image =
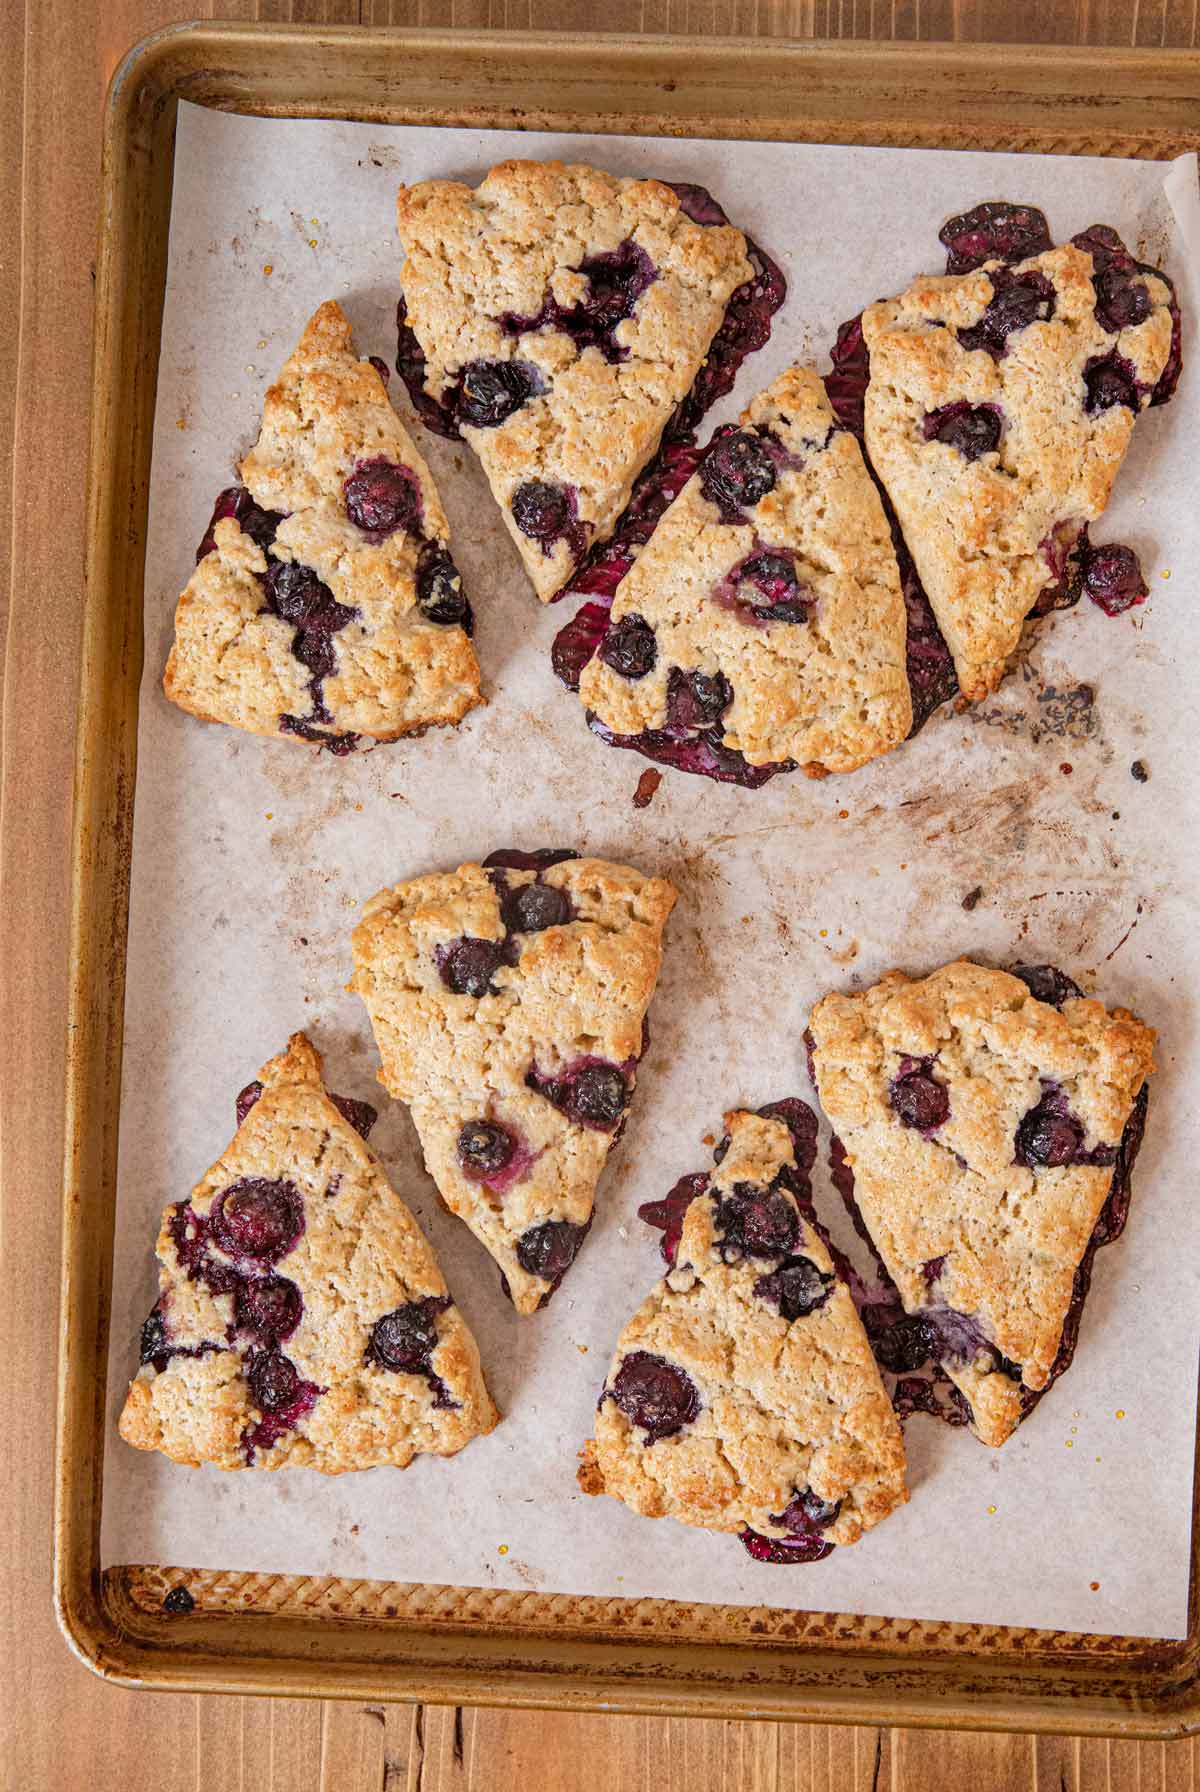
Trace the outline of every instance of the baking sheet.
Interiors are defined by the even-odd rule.
[[[644,759],[603,747],[549,669],[549,643],[571,609],[537,606],[469,451],[415,429],[440,484],[471,597],[490,705],[452,731],[342,759],[199,724],[165,703],[159,683],[175,604],[216,493],[256,434],[262,394],[320,300],[338,296],[356,327],[359,350],[392,359],[399,252],[392,225],[396,184],[443,174],[474,180],[505,155],[564,155],[625,172],[701,181],[783,263],[791,289],[772,338],[707,425],[729,418],[792,358],[823,358],[838,321],[941,261],[935,233],[943,216],[999,194],[1043,205],[1057,239],[1102,219],[1175,275],[1187,319],[1197,316],[1200,219],[1194,157],[1175,164],[412,128],[247,119],[181,105],[152,482],[130,926],[102,1559],[777,1606],[1172,1637],[1186,1632],[1199,1293],[1190,1175],[1200,1149],[1194,897],[1200,800],[1189,757],[1200,498],[1190,435],[1200,371],[1191,361],[1174,404],[1141,420],[1111,511],[1093,534],[1138,546],[1152,590],[1145,607],[1112,621],[1088,604],[1050,620],[997,696],[964,717],[939,713],[915,744],[849,778],[780,778],[755,794],[668,772],[649,809],[631,806]],[[913,1501],[860,1544],[806,1569],[755,1564],[733,1540],[648,1520],[577,1492],[573,1471],[618,1329],[658,1274],[657,1240],[634,1210],[707,1162],[724,1107],[808,1091],[801,1035],[813,999],[900,965],[918,973],[960,952],[997,962],[1050,959],[1161,1028],[1160,1066],[1125,1239],[1100,1254],[1074,1367],[1001,1453],[921,1416],[906,1426]],[[233,1093],[302,1025],[325,1053],[329,1086],[382,1104],[372,1143],[429,1234],[476,1337],[505,1423],[456,1459],[340,1477],[193,1472],[123,1446],[114,1428],[156,1283],[152,1247],[162,1206],[184,1195],[231,1136]],[[550,842],[634,862],[680,888],[631,1123],[607,1170],[589,1243],[548,1310],[520,1321],[500,1293],[492,1260],[437,1202],[405,1110],[381,1096],[366,1013],[348,994],[349,934],[361,902],[383,884],[512,845]],[[816,1203],[844,1245],[850,1231],[820,1167]]]

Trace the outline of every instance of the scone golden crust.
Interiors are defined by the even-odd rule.
[[[813,775],[851,770],[903,742],[912,724],[912,709],[905,660],[905,610],[889,526],[855,437],[837,426],[822,383],[811,368],[788,368],[741,416],[742,429],[720,438],[666,512],[615,593],[609,633],[581,675],[579,697],[612,734],[624,737],[691,724],[723,730],[723,744],[757,767],[791,761]]]
[[[798,1172],[793,1140],[783,1119],[737,1110],[724,1116],[728,1146],[720,1162],[687,1205],[673,1265],[620,1335],[578,1479],[585,1493],[610,1493],[640,1513],[717,1531],[754,1532],[752,1553],[787,1560],[789,1542],[799,1560],[825,1553],[820,1544],[852,1544],[908,1499],[902,1435],[848,1289],[838,1278],[826,1246],[803,1216],[791,1186]]]
[[[1042,1391],[1051,1379],[1079,1268],[1112,1183],[1122,1136],[1153,1062],[1154,1033],[1130,1013],[1075,994],[1055,1005],[1036,999],[1021,977],[958,960],[919,981],[894,971],[864,993],[826,995],[811,1013],[812,1059],[820,1101],[845,1150],[862,1219],[908,1314],[923,1314],[946,1346],[938,1364],[969,1403],[974,1432],[987,1444],[1002,1445],[1022,1418],[1023,1390]]]
[[[997,688],[1023,623],[1047,589],[1059,585],[1081,530],[1105,510],[1138,413],[1149,401],[1172,352],[1171,293],[1165,281],[1140,268],[1116,314],[1105,305],[1102,265],[1087,248],[1068,242],[1010,267],[996,260],[957,276],[923,276],[896,298],[869,306],[861,319],[871,365],[865,403],[865,437],[869,458],[887,490],[967,697],[976,700]],[[1118,328],[1120,315],[1141,319]]]
[[[124,1441],[188,1465],[213,1464],[221,1469],[307,1467],[331,1474],[383,1465],[404,1468],[417,1452],[451,1455],[499,1420],[483,1380],[475,1339],[450,1298],[431,1249],[360,1134],[375,1117],[366,1103],[335,1103],[322,1086],[320,1056],[301,1032],[239,1097],[239,1131],[187,1200],[166,1208],[158,1241],[160,1297],[142,1331],[141,1365],[118,1424]]]
[[[471,637],[471,611],[449,552],[449,527],[431,474],[388,399],[383,379],[372,362],[355,358],[349,322],[336,302],[328,301],[315,313],[265,401],[259,440],[240,466],[244,486],[222,494],[194,573],[180,598],[163,688],[170,699],[194,715],[264,735],[321,743],[345,750],[360,736],[386,741],[459,719],[483,700]]]
[[[755,275],[742,233],[730,225],[694,223],[671,187],[653,180],[622,179],[583,165],[510,161],[493,168],[477,188],[441,179],[399,189],[398,228],[404,251],[402,315],[426,360],[424,391],[452,411],[461,433],[478,455],[537,594],[546,602],[555,596],[590,545],[606,539],[629,499],[635,478],[657,449],[664,427],[693,384],[734,292]]]
[[[625,1117],[645,1042],[644,1021],[661,966],[661,934],[676,897],[671,884],[628,867],[553,853],[497,853],[486,863],[419,878],[379,893],[368,902],[353,937],[355,973],[351,986],[367,1005],[382,1060],[380,1081],[411,1109],[429,1170],[447,1206],[465,1221],[498,1263],[517,1311],[530,1314],[548,1298],[573,1260],[591,1223],[597,1181]]]

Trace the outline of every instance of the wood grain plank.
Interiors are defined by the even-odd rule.
[[[1033,1738],[1015,1735],[973,1735],[961,1732],[895,1731],[890,1785],[881,1779],[879,1792],[910,1792],[942,1786],[969,1787],[976,1792],[1029,1792],[1033,1779],[1035,1760]]]

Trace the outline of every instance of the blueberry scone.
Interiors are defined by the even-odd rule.
[[[867,453],[887,492],[966,698],[979,699],[997,688],[1029,614],[1075,601],[1082,586],[1106,609],[1121,611],[1147,595],[1135,554],[1125,546],[1091,547],[1087,526],[1103,513],[1140,411],[1169,397],[1178,376],[1178,314],[1171,287],[1155,269],[1136,262],[1113,230],[1096,225],[1054,248],[1041,212],[996,203],[951,221],[941,233],[951,250],[948,275],[920,277],[898,296],[867,307],[860,327],[869,363],[864,422]]]
[[[535,853],[504,851],[451,873],[423,876],[372,897],[353,935],[354,989],[367,1005],[382,1060],[380,1081],[411,1110],[429,1170],[448,1208],[463,1219],[499,1264],[506,1289],[519,1313],[532,1313],[550,1297],[577,1254],[591,1224],[597,1181],[625,1119],[647,1037],[645,1018],[660,970],[662,930],[676,898],[671,884],[628,867],[552,850]]]
[[[594,598],[558,638],[555,668],[573,673],[591,725],[606,741],[718,779],[758,785],[774,773],[799,766],[812,776],[851,770],[903,742],[913,721],[905,661],[905,610],[889,525],[854,435],[838,427],[821,381],[812,370],[796,366],[788,369],[743,412],[740,428],[720,432],[629,564],[607,613]],[[580,652],[566,648],[582,631],[586,637]]]
[[[166,1208],[158,1240],[160,1298],[142,1328],[139,1367],[118,1425],[126,1442],[188,1465],[213,1464],[221,1469],[305,1467],[331,1474],[383,1465],[404,1468],[417,1452],[451,1455],[497,1423],[473,1336],[452,1301],[430,1247],[365,1142],[376,1113],[368,1104],[328,1095],[322,1084],[320,1056],[300,1032],[239,1096],[237,1135],[187,1198]]]
[[[816,1122],[803,1103],[788,1100],[758,1112],[728,1112],[713,1171],[685,1178],[665,1201],[643,1210],[644,1217],[666,1228],[667,1273],[621,1333],[577,1478],[585,1493],[609,1493],[644,1515],[740,1535],[747,1550],[761,1561],[819,1561],[835,1545],[853,1543],[908,1499],[902,1436],[852,1299],[807,1211]]]
[[[778,269],[736,230],[704,189],[622,178],[582,165],[512,161],[494,167],[477,188],[441,179],[399,189],[398,230],[405,251],[397,365],[427,423],[443,433],[463,436],[477,454],[539,598],[552,600],[592,545],[605,541],[628,502],[635,480],[665,437],[692,429],[705,408],[730,387],[742,357],[765,341],[785,287]]]
[[[431,474],[392,407],[378,366],[355,356],[349,322],[336,301],[319,307],[265,401],[259,440],[240,465],[242,484],[221,492],[191,578],[179,600],[163,688],[170,699],[202,720],[224,722],[254,733],[317,743],[342,754],[363,738],[385,741],[457,721],[483,701],[471,636],[473,616],[449,549],[449,527]]]
[[[835,1177],[880,1261],[885,1323],[864,1310],[881,1362],[900,1376],[931,1362],[957,1391],[956,1406],[983,1443],[1000,1446],[1071,1359],[1095,1250],[1121,1230],[1129,1197],[1129,1175],[1141,1136],[1155,1033],[1122,1008],[1107,1010],[1060,973],[1042,965],[1013,974],[958,960],[919,981],[895,971],[861,994],[828,994],[813,1009],[809,1041],[815,1086],[835,1133]]]

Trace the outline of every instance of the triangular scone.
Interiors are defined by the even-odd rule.
[[[579,696],[606,736],[694,771],[710,769],[695,754],[707,741],[720,762],[723,750],[740,754],[751,767],[798,765],[812,775],[851,770],[903,742],[912,723],[905,659],[905,610],[889,525],[855,437],[837,426],[821,381],[811,369],[793,366],[750,403],[738,430],[721,435],[660,521],[616,591],[608,632],[582,673]]]
[[[472,614],[449,550],[449,528],[432,476],[396,413],[376,365],[355,357],[350,324],[338,304],[329,300],[315,313],[265,401],[259,441],[239,467],[244,484],[222,493],[175,615],[175,638],[163,681],[167,696],[192,714],[264,735],[312,741],[346,752],[360,736],[386,741],[458,720],[483,700],[471,639]]]
[[[665,1207],[690,1194],[672,1266],[620,1335],[579,1474],[584,1492],[611,1494],[649,1518],[667,1516],[701,1528],[741,1533],[751,1554],[772,1561],[817,1560],[833,1545],[853,1543],[908,1499],[902,1434],[847,1286],[838,1278],[827,1247],[807,1219],[807,1166],[798,1167],[794,1140],[778,1110],[804,1106],[789,1102],[762,1112],[731,1111],[713,1172],[684,1180]]]
[[[619,178],[586,166],[511,160],[494,168],[476,189],[444,179],[399,189],[397,226],[404,250],[400,369],[436,426],[462,435],[476,452],[539,598],[552,600],[592,544],[606,540],[673,414],[691,392],[736,291],[757,279],[746,240],[710,202],[697,207],[692,192],[655,181]],[[762,326],[748,346],[759,347],[767,332]],[[721,222],[695,221],[714,213]]]
[[[1010,266],[995,260],[962,275],[921,277],[898,297],[867,307],[861,322],[871,364],[865,403],[865,437],[869,458],[887,491],[967,697],[976,700],[997,688],[1029,613],[1072,577],[1071,553],[1105,508],[1139,411],[1149,403],[1171,355],[1173,325],[1170,287],[1151,270],[1135,265],[1111,232],[1096,230]]]
[[[426,1163],[447,1206],[462,1218],[496,1259],[516,1310],[531,1314],[549,1297],[574,1259],[591,1223],[597,1181],[624,1120],[645,1043],[645,1017],[660,971],[662,930],[676,898],[671,884],[627,867],[553,851],[537,854],[503,852],[454,872],[418,878],[372,897],[353,936],[355,974],[352,985],[368,1008],[382,1060],[380,1081],[413,1112]]]
[[[1123,1008],[1109,1011],[1042,967],[1019,976],[958,960],[918,982],[897,971],[863,993],[827,995],[810,1018],[812,1063],[818,1095],[845,1153],[859,1216],[912,1321],[880,1351],[886,1365],[902,1371],[933,1360],[966,1398],[974,1431],[986,1444],[1001,1445],[1062,1366],[1057,1360],[1076,1293],[1076,1280],[1119,1167],[1122,1139],[1152,1065],[1153,1032]]]
[[[331,1474],[383,1465],[403,1468],[420,1451],[448,1456],[498,1423],[471,1332],[453,1304],[431,1249],[364,1140],[376,1113],[368,1104],[329,1096],[322,1085],[320,1056],[300,1032],[238,1097],[238,1130],[231,1144],[184,1201],[166,1208],[157,1245],[160,1296],[141,1332],[141,1368],[130,1389],[118,1427],[126,1442],[193,1466],[208,1462],[222,1469],[306,1467]]]

